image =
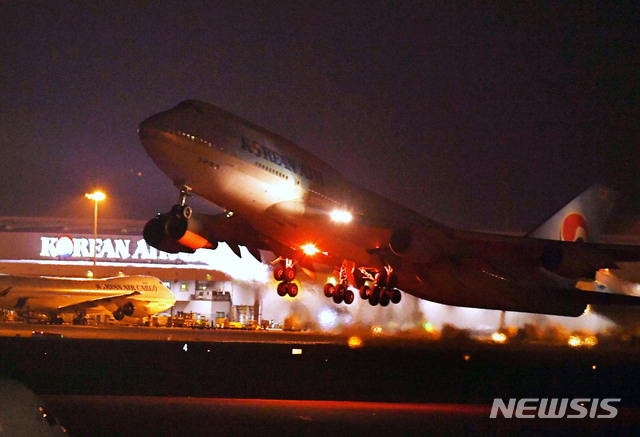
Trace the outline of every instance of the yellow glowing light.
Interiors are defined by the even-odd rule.
[[[88,193],[84,195],[88,198],[88,199],[96,201],[96,202],[104,200],[106,197],[106,196],[103,192],[99,191],[95,191],[94,193]]]
[[[348,223],[352,221],[353,217],[351,213],[345,210],[335,210],[330,213],[331,220],[337,223]]]
[[[435,331],[435,329],[432,324],[431,322],[425,322],[423,326],[426,332],[431,333]]]
[[[465,361],[469,361],[470,359],[470,355],[464,355],[464,359]]]
[[[354,349],[362,347],[363,343],[362,339],[360,337],[356,336],[350,336],[348,340],[348,346],[352,349]]]
[[[383,330],[382,326],[378,325],[373,325],[371,329],[372,333],[378,335],[382,334]]]
[[[597,366],[595,364],[592,366],[592,370],[596,370]]]
[[[577,336],[573,335],[569,337],[568,341],[568,345],[572,347],[578,347],[582,345],[583,343],[581,339]]]
[[[491,339],[495,342],[500,344],[506,342],[507,338],[507,336],[503,333],[499,332],[495,332],[491,335]]]
[[[598,342],[597,337],[593,336],[589,336],[584,339],[584,345],[588,347],[592,347],[598,344]]]
[[[292,351],[292,355],[302,355],[302,349],[298,348],[293,348]]]
[[[311,256],[316,254],[320,251],[319,250],[313,243],[308,243],[302,246],[301,247],[301,248],[305,254]]]

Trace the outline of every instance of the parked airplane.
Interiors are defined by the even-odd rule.
[[[62,323],[61,313],[75,314],[74,323],[82,324],[86,323],[85,315],[90,314],[110,314],[117,320],[121,320],[125,317],[142,318],[165,310],[174,305],[176,298],[157,278],[145,276],[127,276],[99,279],[15,276],[11,275],[0,275],[0,308],[16,311],[19,315],[31,319],[45,318],[54,323]]]
[[[294,280],[297,267],[313,278],[315,262],[335,267],[339,278],[336,284],[326,283],[323,292],[337,303],[354,301],[351,285],[373,306],[400,302],[401,290],[423,299],[448,305],[571,316],[580,316],[590,303],[639,305],[640,298],[584,288],[585,278],[592,282],[598,269],[616,268],[616,261],[640,261],[640,247],[588,243],[589,225],[583,215],[562,213],[526,237],[517,237],[455,230],[428,219],[411,210],[356,185],[325,163],[291,142],[228,112],[204,102],[185,101],[142,122],[139,128],[140,139],[149,156],[181,191],[179,202],[167,214],[160,214],[145,225],[144,236],[150,245],[166,252],[192,252],[199,248],[215,248],[220,241],[226,242],[239,256],[238,244],[244,245],[259,260],[259,249],[269,250],[279,256],[274,269],[278,294],[296,296],[299,290]],[[224,214],[208,215],[194,213],[186,201],[192,192],[225,209]],[[594,187],[595,199],[607,200],[607,189]],[[551,237],[548,230],[560,224]]]

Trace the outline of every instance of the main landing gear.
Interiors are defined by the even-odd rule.
[[[330,283],[325,284],[323,291],[325,296],[329,298],[333,298],[333,301],[337,304],[344,302],[348,305],[354,301],[354,293],[348,289],[348,280],[345,266],[343,265],[340,270],[339,279],[338,283],[334,285]]]
[[[386,307],[391,303],[396,304],[400,302],[402,297],[401,292],[397,289],[398,279],[396,275],[389,266],[381,270],[355,269],[352,281],[357,284],[362,284],[359,289],[359,295],[364,300],[368,300],[371,306],[379,305]],[[278,258],[272,263],[277,265],[274,269],[274,278],[278,281],[277,290],[278,295],[282,297],[286,296],[297,297],[299,290],[298,285],[293,282],[296,275],[295,262],[290,259]],[[325,284],[323,290],[325,297],[332,298],[336,305],[343,302],[349,306],[355,300],[354,292],[348,288],[350,281],[345,264],[340,269],[338,284],[329,283]],[[366,285],[365,281],[374,285]]]
[[[401,292],[397,289],[398,281],[397,277],[390,267],[385,267],[383,270],[371,272],[365,268],[354,269],[354,277],[355,283],[361,283],[359,290],[360,297],[364,300],[368,300],[371,306],[381,305],[385,307],[391,303],[398,304],[401,300]],[[354,293],[348,289],[349,282],[345,265],[340,268],[339,280],[337,284],[327,283],[324,287],[324,295],[333,299],[335,303],[345,302],[347,304],[351,304],[354,299]],[[366,285],[365,280],[373,284],[372,286]]]
[[[278,281],[277,292],[279,296],[283,297],[287,295],[293,298],[297,296],[299,291],[298,285],[292,281],[294,280],[296,275],[295,264],[291,259],[279,259],[273,262],[275,263],[279,263],[274,270],[274,278]]]
[[[392,269],[386,267],[374,276],[367,272],[363,272],[366,278],[372,280],[374,286],[362,285],[359,289],[360,297],[364,300],[368,300],[371,306],[382,305],[380,306],[386,307],[391,303],[396,304],[400,302],[402,296],[400,290],[397,289],[398,281],[397,277]]]
[[[72,322],[73,325],[87,325],[88,322],[85,315],[80,313],[77,313]]]

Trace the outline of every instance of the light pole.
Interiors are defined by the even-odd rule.
[[[94,272],[96,267],[97,237],[97,225],[98,203],[106,198],[106,196],[103,192],[99,191],[95,191],[94,193],[88,193],[84,195],[89,199],[93,200],[95,205],[94,212],[94,243],[93,258],[93,262]]]

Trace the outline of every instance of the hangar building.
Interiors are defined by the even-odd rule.
[[[177,301],[173,311],[192,312],[212,319],[223,317],[244,323],[260,319],[261,307],[257,290],[269,278],[268,267],[258,262],[249,255],[240,259],[223,245],[215,251],[200,251],[193,254],[168,254],[149,247],[141,236],[145,220],[100,219],[95,243],[93,232],[93,220],[75,218],[21,217],[0,217],[0,274],[76,277],[107,277],[121,275],[147,275],[159,277],[176,296]],[[97,250],[94,264],[94,245]]]

